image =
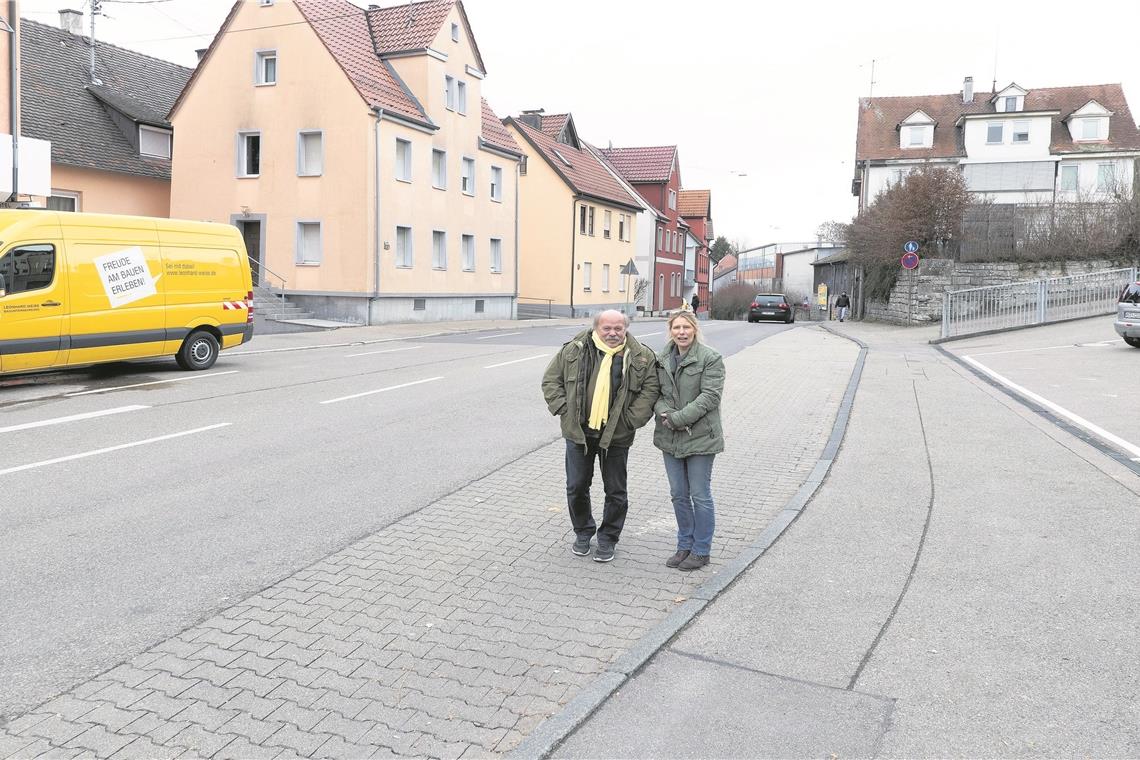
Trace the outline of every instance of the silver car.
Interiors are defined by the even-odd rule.
[[[1128,285],[1122,290],[1117,307],[1117,315],[1114,324],[1115,330],[1129,346],[1140,348],[1140,281]]]

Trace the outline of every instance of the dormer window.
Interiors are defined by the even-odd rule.
[[[171,159],[171,145],[172,135],[171,131],[140,125],[139,130],[139,151],[141,155],[167,159]]]
[[[1080,140],[1095,140],[1102,139],[1101,123],[1103,119],[1095,118],[1085,118],[1080,120]]]
[[[1019,110],[1018,105],[1018,98],[1015,96],[1006,96],[1004,99],[1004,112],[1015,112]]]
[[[922,110],[914,112],[898,125],[900,148],[906,149],[911,148],[930,148],[933,144],[933,134],[936,124],[932,118]]]
[[[907,128],[907,147],[924,147],[926,144],[926,135],[927,127],[923,126],[911,126]]]

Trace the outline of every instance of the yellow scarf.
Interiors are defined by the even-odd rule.
[[[625,340],[619,346],[611,348],[599,338],[596,332],[590,332],[594,345],[605,354],[599,368],[594,393],[592,398],[588,422],[590,429],[601,430],[607,422],[611,395],[611,380],[613,356],[626,348]]]

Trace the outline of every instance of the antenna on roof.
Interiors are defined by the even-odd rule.
[[[994,54],[994,58],[993,81],[991,91],[992,96],[997,94],[996,88],[998,64],[998,56],[1000,35],[1000,31],[995,31]]]
[[[873,89],[876,82],[874,77],[875,63],[877,62],[872,58],[871,65],[870,86],[868,99],[873,98]]]
[[[96,50],[95,23],[95,17],[102,12],[102,0],[90,0],[91,9],[90,24],[90,68],[89,73],[91,84],[102,84],[95,75]]]
[[[406,23],[406,27],[410,28],[414,22],[414,0],[409,0],[408,7],[408,15]]]

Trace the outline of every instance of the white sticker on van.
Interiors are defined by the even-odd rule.
[[[156,294],[156,278],[151,275],[144,253],[140,247],[137,246],[97,257],[93,260],[113,309]]]

